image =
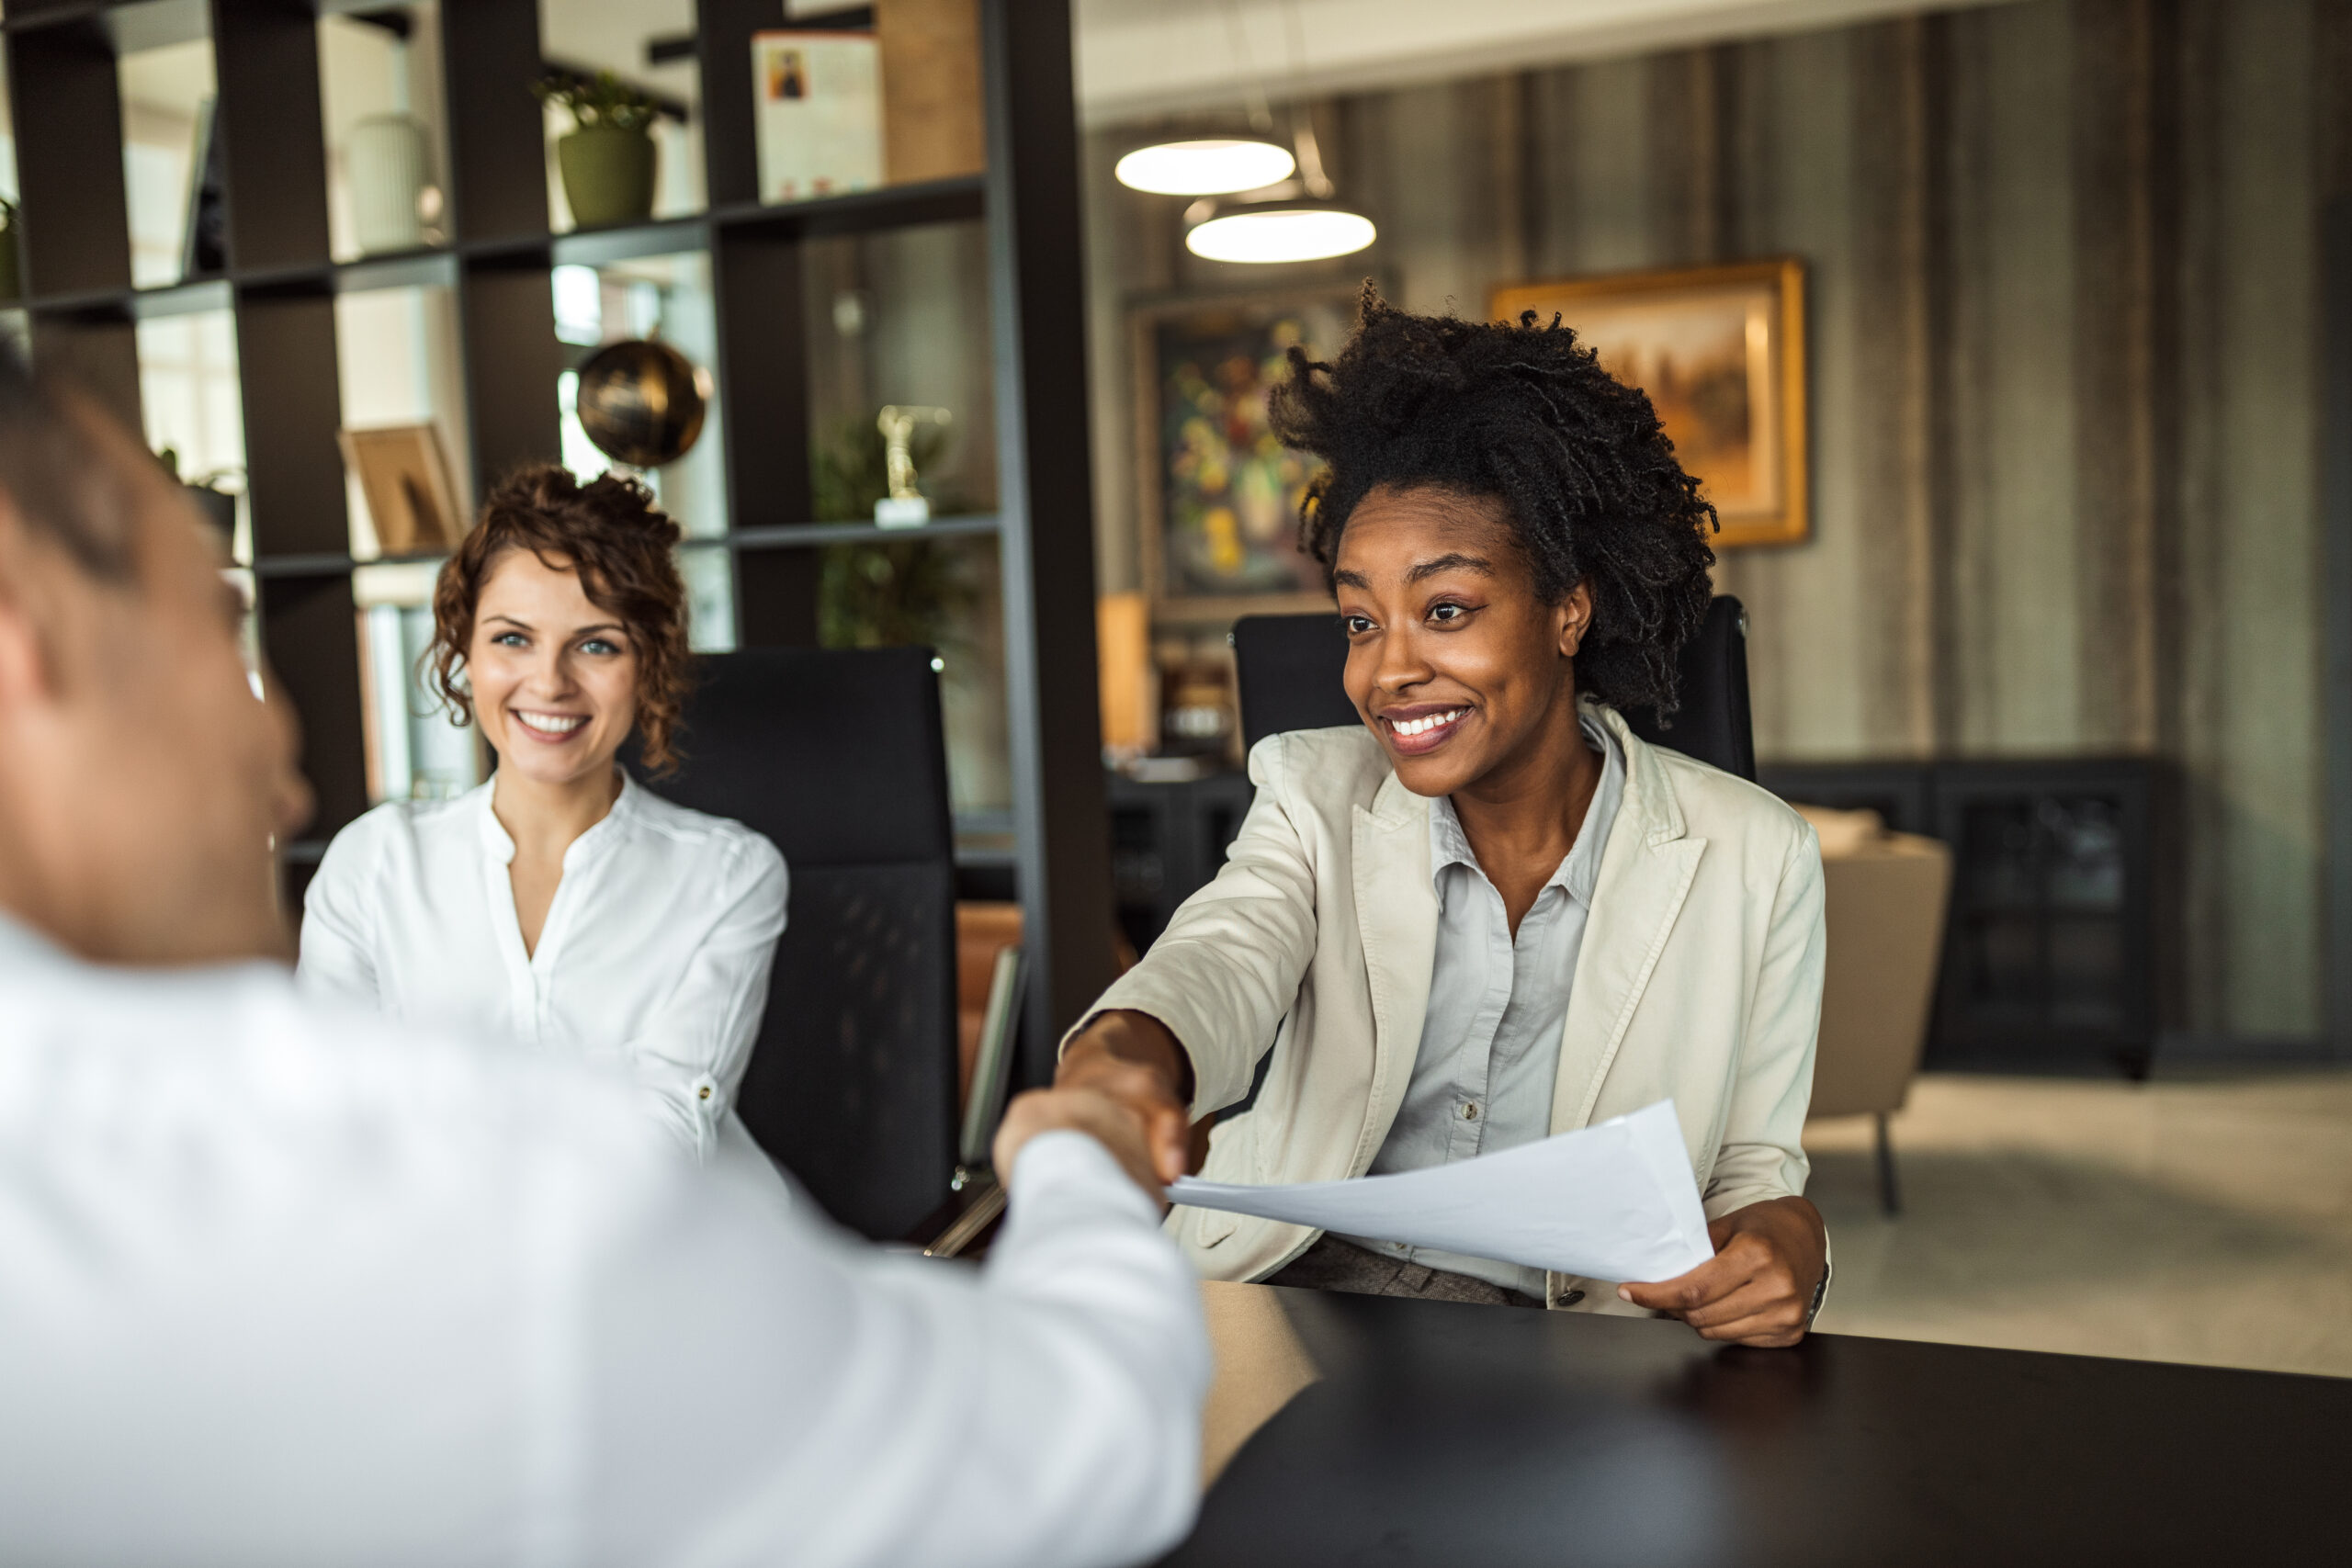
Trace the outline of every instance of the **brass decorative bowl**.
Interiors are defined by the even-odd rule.
[[[597,448],[616,461],[641,468],[657,467],[676,460],[693,447],[702,430],[708,404],[704,377],[684,355],[668,344],[653,341],[627,341],[607,345],[593,355],[580,370],[575,409],[583,431]]]

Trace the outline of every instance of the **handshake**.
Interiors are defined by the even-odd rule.
[[[1018,1153],[1031,1138],[1048,1131],[1075,1130],[1098,1139],[1154,1201],[1165,1209],[1164,1189],[1185,1172],[1189,1162],[1190,1066],[1174,1036],[1154,1019],[1136,1012],[1111,1012],[1095,1017],[1069,1043],[1051,1089],[1025,1092],[1010,1103],[994,1141],[992,1158],[999,1179],[1009,1181]]]

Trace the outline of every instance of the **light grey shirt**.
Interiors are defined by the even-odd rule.
[[[1625,761],[1617,741],[1589,714],[1581,725],[1588,742],[1603,756],[1603,772],[1574,844],[1524,915],[1514,940],[1501,895],[1480,867],[1448,796],[1432,800],[1430,817],[1432,874],[1441,909],[1429,1002],[1411,1077],[1396,1119],[1369,1169],[1374,1175],[1430,1168],[1531,1143],[1548,1135],[1555,1081],[1575,973],[1607,840],[1623,795]],[[1381,1254],[1476,1278],[1540,1298],[1546,1288],[1542,1270],[1392,1242],[1349,1238]]]

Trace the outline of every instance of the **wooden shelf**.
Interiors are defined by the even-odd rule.
[[[735,530],[720,535],[690,536],[680,539],[680,549],[785,550],[858,543],[905,543],[929,539],[992,536],[1000,532],[1001,521],[995,514],[941,518],[922,525],[893,526],[856,523],[818,523],[775,525]],[[448,558],[446,551],[361,558],[329,552],[262,557],[243,569],[262,579],[337,577],[368,568],[437,564]]]
[[[982,179],[970,176],[786,203],[734,205],[648,222],[474,242],[316,265],[232,269],[223,274],[141,288],[33,292],[5,304],[53,316],[141,319],[230,309],[235,297],[327,295],[407,287],[454,287],[462,265],[604,265],[635,258],[711,249],[714,234],[737,233],[780,238],[877,232],[944,222],[975,220],[983,216]]]
[[[8,34],[27,33],[55,27],[95,21],[132,0],[67,0],[55,4],[40,4],[39,0],[16,0],[0,19],[0,31]]]
[[[857,543],[902,543],[924,539],[995,535],[1000,529],[1000,519],[992,515],[940,518],[925,525],[911,526],[886,526],[863,523],[789,524],[736,529],[725,535],[693,536],[681,541],[683,548],[786,549]]]

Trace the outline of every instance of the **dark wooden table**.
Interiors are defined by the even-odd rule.
[[[1198,1529],[1168,1568],[1556,1564],[1821,1565],[2352,1562],[2352,1381],[1830,1336],[1785,1352],[1710,1347],[1676,1323],[1284,1291],[1279,1305],[1321,1375],[1250,1438],[1209,1493]]]

